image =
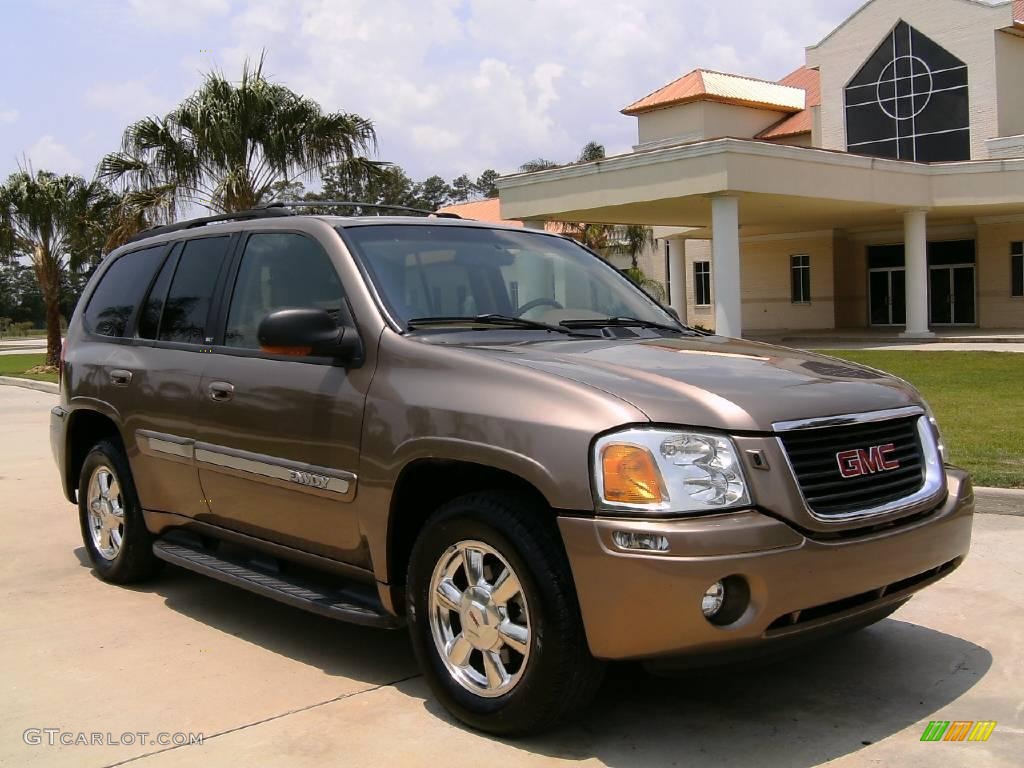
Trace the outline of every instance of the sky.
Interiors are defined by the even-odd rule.
[[[861,4],[861,0],[629,0],[121,0],[0,0],[0,181],[27,161],[33,168],[92,175],[101,156],[118,148],[125,126],[146,115],[164,114],[199,86],[203,72],[219,67],[230,79],[239,77],[243,61],[267,50],[266,72],[278,81],[318,101],[325,110],[353,112],[374,121],[378,137],[377,159],[399,163],[416,179],[437,173],[449,179],[467,171],[473,178],[486,167],[507,173],[531,158],[571,161],[588,140],[600,141],[611,155],[628,151],[636,139],[636,120],[618,113],[624,106],[697,67],[776,80],[804,63],[804,48],[819,41]]]

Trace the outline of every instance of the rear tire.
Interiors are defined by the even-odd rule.
[[[105,581],[124,584],[141,581],[155,576],[164,564],[152,554],[152,544],[154,539],[146,527],[128,463],[121,447],[111,441],[101,441],[94,446],[85,458],[80,475],[78,493],[80,523],[84,544],[97,574]]]
[[[426,523],[412,550],[407,585],[409,627],[418,662],[436,698],[457,718],[471,727],[496,735],[511,736],[538,732],[586,706],[600,687],[604,666],[589,654],[570,570],[550,510],[521,495],[494,492],[465,495],[442,506]]]

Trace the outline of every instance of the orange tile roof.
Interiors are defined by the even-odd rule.
[[[500,211],[500,202],[498,198],[489,198],[481,200],[472,201],[450,205],[440,208],[438,212],[454,213],[464,218],[497,223],[502,223],[513,226],[523,226],[523,221],[502,219]]]
[[[445,206],[439,209],[439,212],[454,213],[464,218],[480,221],[500,223],[515,227],[525,227],[524,223],[520,220],[501,218],[500,201],[497,197],[482,200],[472,201]],[[565,233],[566,228],[564,224],[557,222],[547,221],[544,226],[545,231],[560,234]]]
[[[821,104],[820,74],[817,70],[802,66],[780,80],[781,84],[803,89],[806,94],[806,109],[783,119],[763,131],[754,138],[762,139],[773,139],[787,137],[807,133],[812,130],[813,118],[811,107],[817,106]]]
[[[1014,0],[1013,11],[1014,9],[1014,19],[1017,25],[1024,26],[1024,0]]]
[[[627,115],[637,115],[654,109],[703,100],[788,112],[797,112],[805,108],[804,95],[799,88],[790,87],[785,84],[702,69],[696,69],[628,106],[620,111]]]

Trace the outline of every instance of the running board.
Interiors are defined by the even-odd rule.
[[[342,589],[334,589],[305,580],[290,580],[285,574],[273,575],[253,568],[240,562],[219,557],[214,553],[186,542],[159,540],[153,544],[153,552],[156,557],[166,562],[301,609],[346,622],[382,628],[399,628],[402,624],[398,618],[372,606],[361,604],[358,598]]]

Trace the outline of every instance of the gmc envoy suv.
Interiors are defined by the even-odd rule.
[[[85,547],[100,578],[119,584],[150,578],[167,562],[328,617],[384,628],[408,627],[417,658],[434,694],[457,718],[480,730],[506,735],[534,732],[583,707],[598,688],[607,659],[722,661],[877,622],[962,563],[970,544],[974,497],[968,474],[945,463],[939,428],[919,394],[903,380],[837,359],[694,331],[597,255],[562,235],[435,215],[318,215],[281,205],[150,229],[103,259],[71,321],[63,354],[60,405],[52,409],[51,438],[65,496],[77,505]]]

